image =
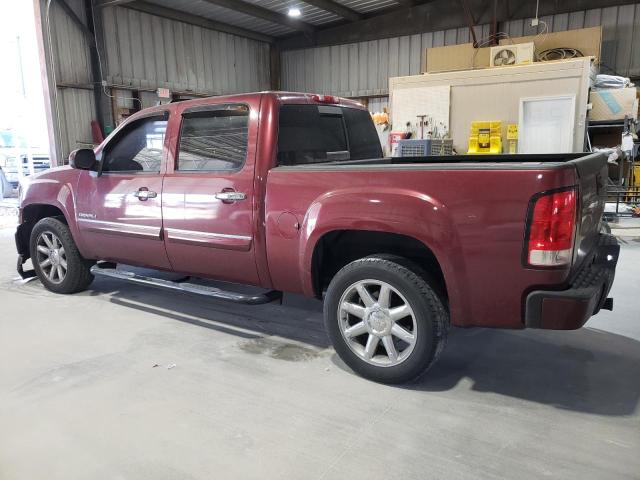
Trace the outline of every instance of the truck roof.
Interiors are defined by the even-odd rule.
[[[185,107],[197,106],[227,102],[241,102],[257,96],[269,96],[275,101],[282,104],[309,104],[318,103],[342,106],[361,109],[365,109],[364,105],[354,100],[336,96],[321,94],[296,92],[278,91],[264,91],[256,92],[206,97],[146,108],[134,115],[138,117],[141,113],[146,114],[158,111],[165,111],[174,109],[178,105]]]

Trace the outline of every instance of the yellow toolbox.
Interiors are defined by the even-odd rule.
[[[498,154],[502,153],[502,121],[474,121],[471,125],[468,154]]]

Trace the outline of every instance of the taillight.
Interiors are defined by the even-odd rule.
[[[330,104],[335,104],[339,103],[338,99],[339,98],[331,95],[317,95],[317,94],[311,96],[312,101],[319,103]]]
[[[570,265],[572,261],[576,215],[576,190],[572,189],[546,194],[536,199],[530,219],[527,247],[527,263],[532,266],[557,266]]]

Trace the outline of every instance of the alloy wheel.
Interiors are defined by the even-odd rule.
[[[340,330],[350,349],[363,360],[376,366],[387,367],[398,365],[408,358],[416,345],[417,335],[417,324],[414,312],[406,298],[394,287],[383,281],[372,279],[366,279],[356,282],[347,288],[340,299],[337,312]]]
[[[65,250],[59,238],[53,233],[49,231],[45,231],[39,235],[36,245],[37,253],[37,261],[42,272],[51,283],[58,284],[63,282],[67,273],[67,259]]]

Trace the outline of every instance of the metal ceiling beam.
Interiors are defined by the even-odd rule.
[[[131,2],[135,0],[99,0],[94,3],[94,8],[100,8],[104,7],[111,6],[123,5]]]
[[[351,9],[331,0],[303,0],[303,2],[329,12],[333,13],[343,18],[352,22],[358,21],[364,18],[364,16],[356,11]]]
[[[204,1],[257,18],[263,19],[272,23],[283,25],[298,31],[302,32],[306,35],[312,37],[315,33],[315,29],[312,25],[271,10],[261,7],[257,5],[239,0],[204,0]]]
[[[419,5],[428,3],[432,3],[437,0],[394,0],[401,5],[401,9],[403,7],[413,7]],[[385,13],[389,12],[389,9],[384,9],[384,13]],[[376,16],[376,12],[373,12],[373,15],[368,15],[371,16]]]
[[[278,46],[282,51],[287,50],[312,47],[344,44],[458,28],[467,26],[467,18],[457,2],[438,0],[408,8],[403,8],[366,18],[357,22],[317,29],[314,42],[300,35],[278,39]],[[556,0],[539,0],[539,15],[541,16],[622,5],[635,4],[638,0],[575,0],[571,2],[560,2]],[[493,7],[487,8],[485,0],[469,0],[470,9],[476,14],[476,25],[488,24],[492,21]],[[529,18],[535,16],[536,0],[523,0],[516,11],[510,11],[511,19]],[[497,22],[508,21],[506,8],[497,8]],[[501,0],[501,5],[507,0]]]
[[[198,16],[177,10],[164,7],[141,0],[137,0],[121,5],[124,7],[129,8],[146,13],[164,18],[202,27],[209,29],[244,37],[263,42],[271,43],[275,42],[276,38],[250,30]]]

